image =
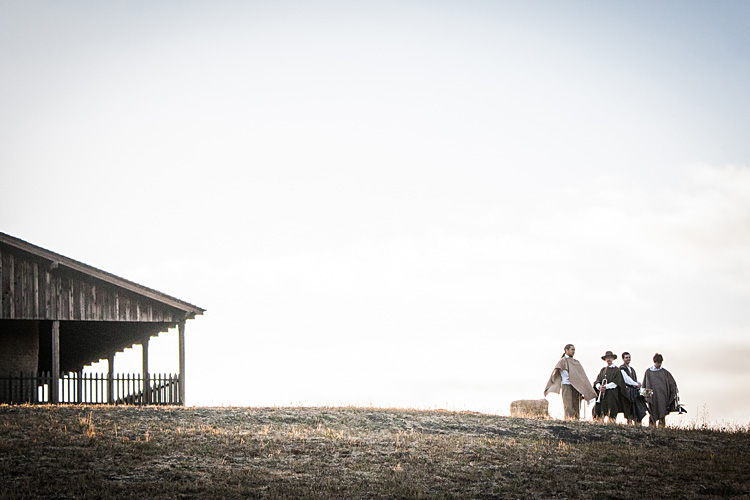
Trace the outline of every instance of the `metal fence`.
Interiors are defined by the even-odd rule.
[[[127,404],[142,405],[146,404],[167,405],[178,405],[182,403],[179,399],[180,374],[135,374],[68,373],[60,376],[58,382],[57,403],[86,404]],[[44,404],[53,402],[53,378],[51,372],[23,373],[19,371],[18,375],[8,375],[0,376],[0,403],[33,403]]]

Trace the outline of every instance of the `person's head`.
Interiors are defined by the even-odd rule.
[[[624,364],[629,365],[631,360],[631,356],[629,352],[626,351],[621,354],[622,358]]]
[[[605,355],[600,358],[603,360],[605,360],[608,366],[612,365],[613,362],[617,357],[618,356],[611,351],[606,351]]]
[[[653,356],[654,366],[657,368],[661,368],[661,366],[663,362],[663,357],[661,354],[657,353]]]
[[[566,354],[570,357],[574,357],[575,351],[575,346],[572,344],[567,344],[564,348],[564,354]]]

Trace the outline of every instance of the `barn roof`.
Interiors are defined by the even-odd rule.
[[[190,319],[205,312],[205,310],[197,306],[163,293],[128,280],[40,247],[4,233],[0,232],[0,244],[4,244],[32,255],[49,262],[50,269],[68,269],[144,297],[185,312],[185,319]]]

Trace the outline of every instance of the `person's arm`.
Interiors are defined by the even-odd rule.
[[[627,385],[637,387],[641,385],[637,382],[633,380],[629,376],[626,371],[622,370],[621,369],[621,373],[624,380]]]
[[[603,387],[606,389],[613,389],[617,387],[617,383],[612,382],[605,384]],[[601,384],[597,381],[594,386],[594,387],[596,391],[600,391],[601,389]]]

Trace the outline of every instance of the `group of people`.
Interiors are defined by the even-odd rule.
[[[594,403],[593,416],[594,420],[604,420],[615,421],[618,414],[622,413],[629,424],[640,425],[645,415],[649,413],[649,426],[665,426],[665,417],[671,412],[685,412],[684,408],[680,406],[676,382],[670,372],[662,367],[663,357],[659,352],[653,356],[654,365],[644,372],[643,382],[639,382],[635,370],[630,366],[631,356],[627,351],[622,353],[622,364],[618,367],[615,362],[619,356],[608,350],[601,358],[606,364],[591,384],[581,364],[574,357],[576,348],[572,343],[564,347],[564,353],[554,368],[544,392],[545,396],[550,392],[561,393],[564,409],[565,419],[580,419],[580,403],[582,399]]]

